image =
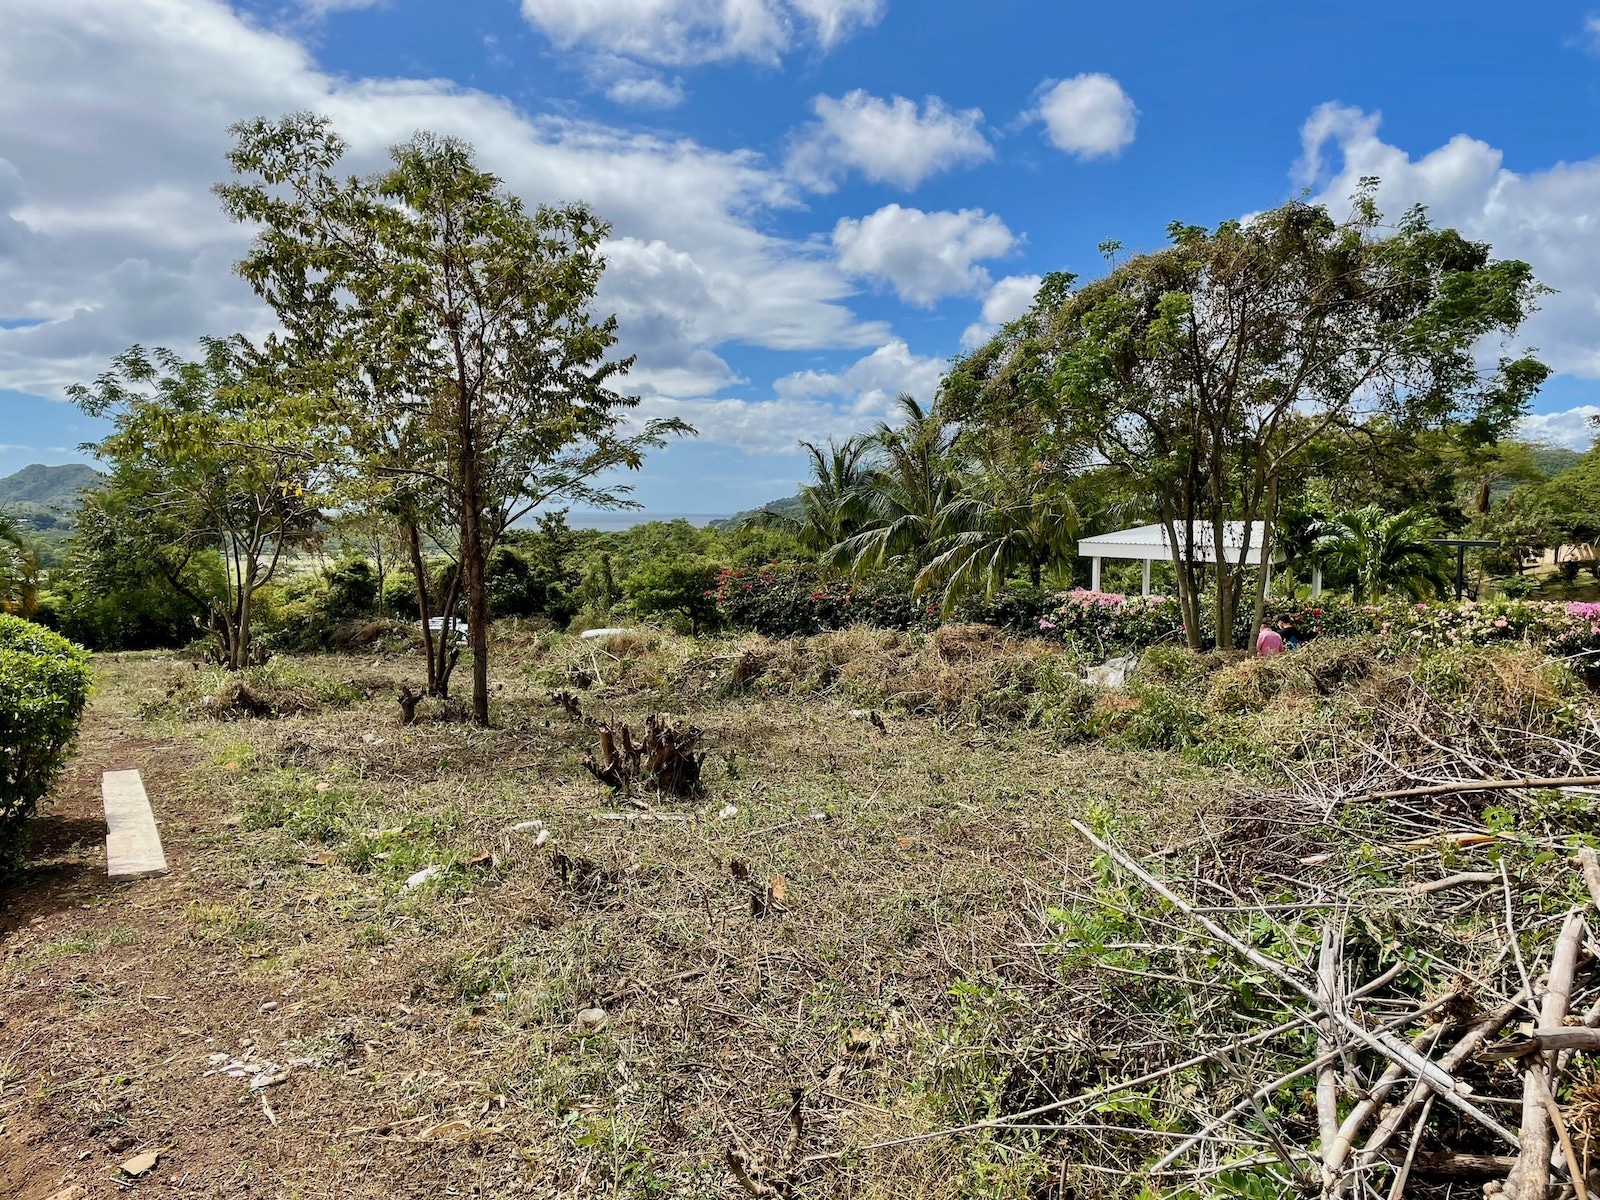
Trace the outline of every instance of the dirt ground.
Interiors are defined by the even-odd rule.
[[[1230,777],[1161,756],[1055,749],[1040,735],[902,715],[879,731],[840,701],[694,696],[599,686],[583,694],[588,712],[635,721],[658,705],[705,729],[707,794],[643,813],[611,796],[579,764],[594,735],[551,702],[535,664],[495,664],[497,729],[434,721],[401,729],[393,692],[416,668],[405,657],[308,659],[292,667],[307,694],[340,698],[279,719],[216,720],[196,707],[193,664],[131,655],[98,661],[99,683],[73,761],[40,820],[32,866],[0,894],[0,1194],[26,1200],[135,1193],[148,1197],[739,1196],[727,1150],[743,1149],[756,1182],[821,1196],[1077,1194],[1069,1165],[1017,1146],[949,1140],[876,1150],[861,1147],[1007,1110],[1094,1077],[1098,1055],[1060,1004],[1045,910],[1079,897],[1090,859],[1065,822],[1094,808],[1116,810],[1126,839],[1154,844],[1185,835],[1228,794]],[[134,766],[144,774],[172,870],[163,878],[113,885],[106,882],[100,772]],[[1074,997],[1116,1011],[1116,979]],[[118,1165],[155,1150],[160,1160],[135,1179]]]

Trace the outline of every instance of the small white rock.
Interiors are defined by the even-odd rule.
[[[274,1012],[278,1009],[279,1005],[277,1001],[267,1001],[260,1006],[260,1012],[265,1013],[269,1013]]]
[[[407,890],[412,890],[439,876],[443,870],[442,866],[434,865],[418,871],[409,877],[403,886]]]
[[[602,1008],[595,1007],[582,1010],[577,1014],[575,1024],[577,1031],[581,1036],[596,1033],[605,1028],[608,1021],[608,1016]]]
[[[725,806],[718,814],[720,819],[729,819],[737,815],[740,811],[738,807],[730,803]]]

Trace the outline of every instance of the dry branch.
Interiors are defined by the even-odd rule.
[[[1477,791],[1492,791],[1512,789],[1537,789],[1600,786],[1600,776],[1560,776],[1554,777],[1491,780],[1487,779],[1465,779],[1410,788],[1369,792],[1346,799],[1343,803],[1350,804],[1378,800],[1422,797],[1455,794]]]
[[[1519,1154],[1516,1164],[1507,1178],[1504,1193],[1508,1200],[1544,1200],[1548,1189],[1551,1148],[1551,1129],[1546,1099],[1550,1095],[1544,1074],[1555,1065],[1553,1054],[1536,1056],[1528,1065],[1525,1077]],[[1568,913],[1554,951],[1541,1003],[1539,1027],[1551,1028],[1562,1024],[1569,1005],[1578,950],[1584,925],[1582,914],[1575,910]]]
[[[1518,1136],[1461,1094],[1455,1081],[1448,1073],[1390,1037],[1374,1034],[1345,1014],[1333,1013],[1332,1017],[1350,1036],[1391,1061],[1405,1066],[1450,1105],[1513,1146],[1519,1145]],[[1279,962],[1262,954],[1201,913],[1126,855],[1109,846],[1078,820],[1072,819],[1068,822],[1080,835],[1220,941],[1315,1005],[1317,1001],[1316,993]]]

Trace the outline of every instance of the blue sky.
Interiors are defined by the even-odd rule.
[[[1169,220],[1211,224],[1308,192],[1339,208],[1361,175],[1380,175],[1389,211],[1417,202],[1508,256],[1525,258],[1557,290],[1525,333],[1557,369],[1529,433],[1581,446],[1600,388],[1600,18],[1584,5],[1487,3],[1082,5],[1058,0],[481,0],[449,4],[346,0],[228,5],[208,0],[9,0],[0,89],[0,474],[32,461],[66,461],[97,428],[59,398],[131,342],[189,348],[202,333],[265,332],[271,322],[229,270],[243,235],[220,218],[206,188],[221,176],[229,121],[308,107],[330,113],[361,167],[418,127],[471,138],[487,164],[528,200],[585,199],[615,223],[604,303],[618,312],[645,412],[685,416],[702,435],[653,458],[633,482],[650,510],[724,513],[790,492],[803,468],[793,445],[871,425],[901,389],[929,398],[949,357],[1024,307],[1044,271],[1099,272],[1099,242],[1156,247]]]

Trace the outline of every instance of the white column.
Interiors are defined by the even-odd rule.
[[[1142,595],[1148,597],[1151,591],[1151,560],[1147,557],[1143,563],[1142,590]]]
[[[1101,571],[1101,559],[1098,555],[1091,558],[1091,590],[1098,592],[1100,589]]]
[[[1322,577],[1322,569],[1320,563],[1313,564],[1312,581],[1312,594],[1314,598],[1320,597],[1322,593],[1323,582]]]

